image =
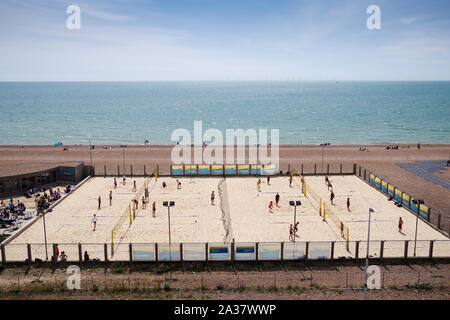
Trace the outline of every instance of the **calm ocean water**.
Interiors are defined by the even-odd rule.
[[[450,143],[450,82],[148,82],[98,83],[0,83],[0,115],[1,119],[0,144],[52,144],[59,140],[66,144],[87,144],[90,135],[94,144],[143,144],[146,139],[152,144],[173,144],[171,134],[174,129],[185,128],[193,133],[193,120],[203,120],[203,129],[216,128],[225,133],[225,129],[275,128],[280,130],[280,144],[317,144],[325,141],[335,144],[440,143]]]

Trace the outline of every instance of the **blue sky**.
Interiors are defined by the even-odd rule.
[[[304,0],[243,0],[239,1],[167,0],[110,0],[106,1],[80,0],[61,1],[51,0],[0,0],[0,81],[130,81],[217,80],[450,80],[450,1],[350,0],[328,1]],[[81,10],[81,30],[70,31],[66,27],[68,5],[78,5]],[[367,30],[367,7],[374,4],[381,8],[381,30]]]

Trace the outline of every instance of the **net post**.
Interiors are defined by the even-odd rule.
[[[132,223],[132,219],[131,210],[131,206],[129,203],[129,212],[130,226]]]
[[[326,221],[326,206],[324,202],[323,211],[323,221]]]
[[[320,198],[320,199],[319,203],[320,201],[319,208],[319,215],[322,216],[322,198]]]
[[[347,226],[346,228],[346,248],[348,252],[349,249],[349,230]]]

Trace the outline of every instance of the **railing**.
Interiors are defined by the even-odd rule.
[[[67,262],[80,262],[85,261],[85,251],[89,256],[90,260],[101,261],[218,261],[268,261],[291,260],[354,260],[365,258],[367,241],[350,241],[348,251],[346,247],[346,241],[326,241],[324,242],[256,242],[206,243],[125,243],[115,244],[114,257],[110,256],[111,244],[90,243],[70,244],[63,243],[55,244],[47,244],[47,249],[43,243],[19,244],[10,244],[1,247],[1,263],[12,262],[54,261],[52,257],[63,252],[67,255]],[[417,258],[450,258],[450,240],[394,240],[370,241],[369,255],[370,259],[381,259],[400,258],[404,259]]]

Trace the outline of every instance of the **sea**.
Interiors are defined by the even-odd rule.
[[[266,130],[270,139],[271,129],[278,129],[279,144],[318,144],[327,142],[333,145],[350,144],[412,144],[423,143],[450,144],[450,82],[268,82],[229,82],[0,82],[0,145],[52,145],[58,142],[67,144],[105,144],[175,144],[178,138],[172,136],[175,129],[184,129],[190,132],[194,140],[194,121],[202,121],[202,133],[209,129],[218,129],[225,138],[227,129]]]

